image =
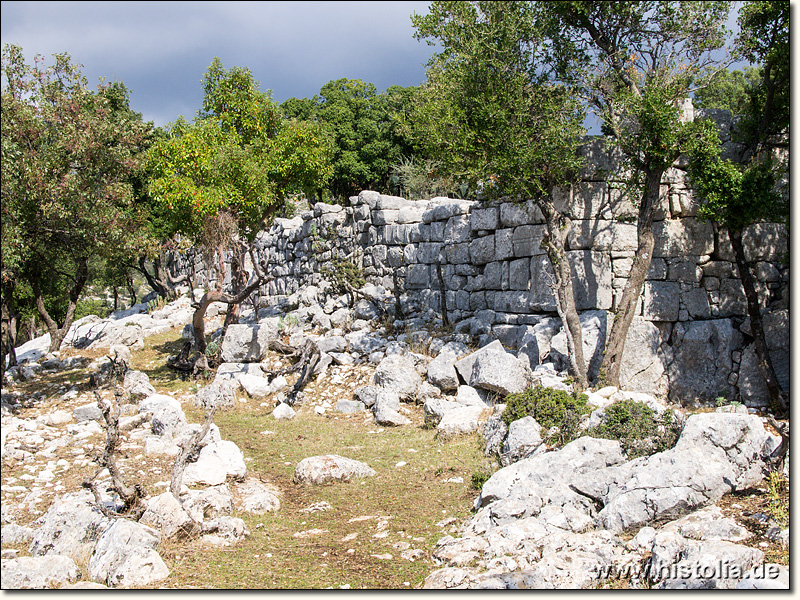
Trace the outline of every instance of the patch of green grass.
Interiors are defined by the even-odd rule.
[[[317,415],[307,407],[300,407],[298,416],[289,421],[275,421],[267,408],[256,409],[243,407],[220,413],[214,418],[224,438],[236,442],[248,460],[248,476],[259,477],[277,487],[281,494],[281,511],[264,515],[241,515],[252,534],[237,546],[220,549],[202,549],[196,544],[172,559],[170,579],[159,584],[170,587],[263,588],[317,589],[347,584],[354,588],[418,588],[435,566],[430,556],[437,540],[448,532],[435,524],[446,517],[456,517],[458,524],[468,518],[475,493],[470,484],[472,473],[487,467],[475,435],[441,441],[434,432],[417,425],[385,429],[375,425],[369,413],[350,415]],[[320,486],[293,484],[294,468],[304,458],[323,454],[336,454],[368,463],[377,473],[374,477]],[[424,556],[413,562],[400,557],[404,545],[424,551]],[[332,510],[308,514],[299,510],[321,501],[330,503]],[[314,529],[325,530],[323,534],[299,538],[293,534]],[[391,561],[373,557],[391,553]],[[461,476],[462,484],[446,481]],[[354,533],[356,538],[341,541]]]

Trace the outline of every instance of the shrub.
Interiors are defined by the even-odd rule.
[[[644,456],[669,449],[675,445],[681,430],[679,419],[670,409],[658,416],[652,409],[642,402],[629,399],[615,403],[606,408],[604,423],[589,430],[589,435],[601,438],[618,440],[629,458]]]
[[[480,470],[473,473],[471,477],[471,484],[473,489],[479,491],[481,490],[485,482],[491,477],[491,473],[484,470]]]
[[[565,444],[577,438],[579,431],[579,427],[582,416],[591,412],[587,405],[588,397],[584,394],[576,394],[537,385],[522,392],[508,395],[506,399],[507,406],[501,418],[508,426],[514,421],[531,415],[545,430],[558,426],[558,432],[552,435],[544,441],[550,444]]]

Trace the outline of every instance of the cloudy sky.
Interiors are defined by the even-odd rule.
[[[373,82],[380,92],[390,85],[415,86],[425,81],[425,64],[433,50],[426,43],[414,40],[411,13],[427,13],[427,2],[35,2],[2,1],[1,42],[20,45],[30,61],[35,54],[69,53],[74,61],[84,65],[83,72],[93,86],[101,76],[109,80],[122,80],[132,92],[131,107],[160,126],[182,115],[192,119],[202,103],[202,76],[214,56],[219,56],[225,67],[247,66],[264,88],[272,90],[275,101],[281,102],[291,97],[313,97],[326,82],[343,77]]]

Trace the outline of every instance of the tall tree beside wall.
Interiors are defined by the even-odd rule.
[[[180,234],[203,248],[209,260],[216,254],[218,267],[216,289],[208,291],[198,305],[193,320],[196,349],[200,357],[205,355],[204,313],[210,302],[223,301],[230,305],[224,327],[236,322],[239,304],[263,282],[264,274],[253,264],[257,277],[248,284],[250,276],[245,270],[245,257],[248,245],[282,208],[290,194],[324,185],[331,174],[330,145],[317,124],[283,119],[269,93],[260,90],[249,69],[237,67],[227,70],[216,57],[205,74],[203,109],[193,124],[182,118],[169,126],[167,138],[155,144],[149,152],[150,185],[149,193],[154,203],[166,212],[170,235]],[[222,290],[226,274],[224,254],[231,251],[231,291]]]
[[[670,2],[622,1],[616,2],[548,1],[534,3],[538,22],[549,31],[550,64],[556,68],[561,80],[578,86],[584,99],[597,113],[626,159],[626,169],[630,172],[629,189],[635,190],[633,199],[638,206],[637,228],[638,246],[624,290],[616,308],[615,319],[606,347],[601,370],[610,384],[618,385],[625,342],[652,258],[654,243],[652,224],[659,197],[662,176],[680,156],[707,142],[703,126],[682,120],[681,103],[688,95],[694,80],[711,69],[719,68],[718,61],[711,53],[724,45],[726,33],[725,24],[731,2]]]
[[[2,55],[2,204],[3,216],[2,265],[4,281],[29,284],[36,307],[50,334],[50,351],[58,350],[73,320],[77,303],[84,291],[89,273],[89,258],[96,256],[115,261],[135,252],[139,224],[144,217],[133,201],[132,175],[137,171],[150,126],[135,118],[123,118],[114,110],[112,97],[105,93],[109,86],[100,85],[97,94],[91,91],[78,66],[65,54],[55,55],[51,67],[38,55],[32,65],[26,64],[21,47],[5,45]],[[4,285],[3,303],[8,303],[10,298]]]
[[[569,216],[555,209],[553,189],[576,181],[581,163],[576,152],[583,130],[584,113],[572,89],[552,82],[542,58],[542,39],[535,25],[531,4],[520,2],[433,2],[428,15],[412,17],[418,38],[441,44],[442,48],[428,63],[428,79],[418,94],[412,120],[419,145],[440,161],[445,171],[489,197],[504,197],[517,202],[529,202],[540,209],[546,222],[545,248],[551,264],[556,305],[567,334],[572,371],[579,385],[587,385],[581,330],[573,290],[573,283],[565,246],[571,225]]]
[[[726,229],[733,249],[745,293],[759,370],[769,390],[771,408],[782,413],[789,410],[787,390],[782,390],[772,363],[764,333],[759,298],[755,285],[756,279],[746,258],[743,241],[743,231],[750,225],[764,221],[788,224],[789,211],[788,174],[789,106],[789,2],[748,2],[739,12],[740,33],[736,41],[737,56],[761,66],[746,89],[746,102],[734,137],[742,146],[742,152],[736,161],[719,159],[720,145],[708,146],[693,156],[691,178],[703,201],[700,214]]]

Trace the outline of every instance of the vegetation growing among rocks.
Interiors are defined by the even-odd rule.
[[[554,427],[559,428],[546,440],[551,444],[564,445],[575,439],[579,435],[581,418],[592,411],[587,405],[587,395],[539,386],[535,386],[519,393],[510,395],[506,398],[506,408],[501,419],[508,425],[514,421],[526,416],[532,416],[546,431]]]
[[[644,403],[632,400],[625,400],[613,404],[605,409],[604,422],[600,425],[590,429],[587,433],[596,437],[619,440],[629,459],[647,455],[666,450],[674,446],[680,434],[681,426],[679,419],[669,408],[659,415]]]

